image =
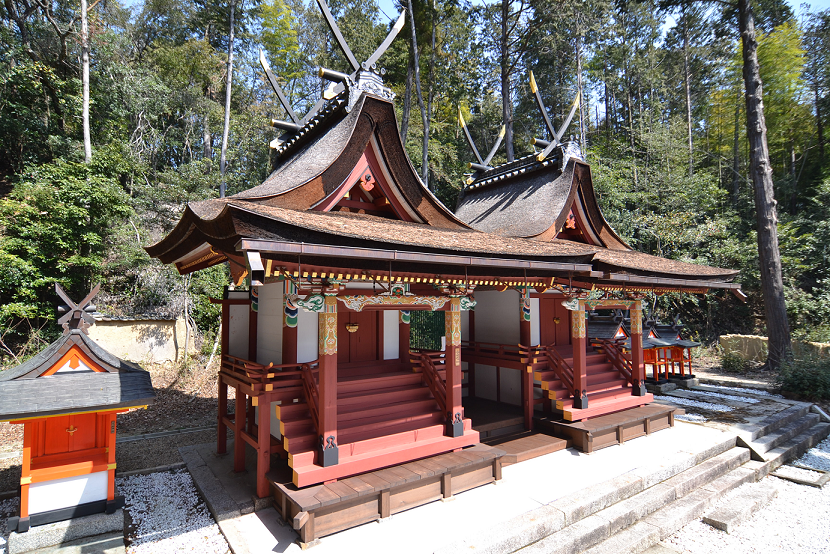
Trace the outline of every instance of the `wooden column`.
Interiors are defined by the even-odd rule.
[[[270,489],[266,474],[270,469],[271,444],[270,427],[271,402],[260,400],[258,407],[258,418],[257,441],[258,446],[256,467],[257,474],[256,489],[258,497],[263,498],[269,496]]]
[[[246,395],[242,391],[240,386],[236,386],[235,391],[234,444],[234,472],[241,472],[245,470],[245,443],[242,435],[245,429],[246,415]]]
[[[298,336],[297,332],[299,307],[295,303],[297,292],[296,284],[287,279],[284,283],[283,306],[284,310],[282,336],[282,364],[289,364],[297,363],[297,340]]]
[[[450,300],[450,309],[445,312],[446,360],[446,406],[447,410],[446,435],[452,437],[463,436],[462,380],[461,359],[461,321],[460,317],[461,309],[460,305],[461,299],[456,297]]]
[[[586,317],[584,300],[579,299],[577,309],[572,311],[571,316],[571,340],[573,347],[573,370],[574,394],[573,407],[577,409],[584,409],[588,407],[587,386],[586,347]]]
[[[221,372],[217,379],[218,393],[218,412],[217,435],[217,454],[222,454],[226,453],[227,432],[227,428],[224,421],[227,416],[228,384],[223,380]]]
[[[21,521],[18,524],[17,530],[21,532],[28,529],[29,507],[29,488],[32,480],[31,473],[31,464],[33,440],[35,431],[35,426],[40,423],[37,421],[24,423],[24,437],[21,468],[21,477],[20,481],[21,487],[21,494],[19,512]]]
[[[534,401],[533,390],[533,383],[534,379],[532,371],[529,364],[522,373],[522,399],[525,430],[532,430],[533,424]],[[529,293],[526,286],[521,293],[520,302],[520,344],[526,347],[531,347],[531,306]]]
[[[404,364],[409,365],[411,361],[410,356],[411,325],[410,324],[411,312],[407,310],[400,310],[399,315],[399,361]]]
[[[337,395],[338,391],[337,372],[337,304],[336,296],[326,294],[323,311],[318,314],[319,352],[319,412],[318,416],[320,437],[319,456],[320,465],[327,467],[338,464],[339,458],[337,439]]]
[[[645,396],[647,393],[644,382],[645,380],[645,368],[642,343],[642,301],[637,300],[630,310],[632,369],[632,396]],[[657,375],[656,370],[657,366],[655,364],[655,378]]]

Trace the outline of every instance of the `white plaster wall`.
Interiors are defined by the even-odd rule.
[[[280,431],[280,423],[276,416],[276,411],[275,407],[279,404],[279,402],[275,402],[271,404],[270,423],[270,432],[272,436],[278,439],[282,438]],[[258,413],[260,409],[258,405],[255,409],[255,420],[258,421],[259,414]]]
[[[284,282],[268,283],[259,288],[259,294],[257,324],[257,362],[263,364],[273,363],[282,364],[283,299]]]
[[[250,305],[231,305],[229,308],[229,322],[228,329],[229,335],[228,354],[242,358],[248,358],[248,338],[250,311]],[[248,291],[232,291],[227,295],[231,299],[244,299],[249,297]]]
[[[476,309],[476,341],[515,345],[519,344],[520,332],[519,326],[520,316],[520,296],[517,290],[509,290],[504,292],[492,291],[484,291],[476,292],[475,297],[477,302]]]
[[[540,298],[530,298],[531,306],[531,341],[532,345],[540,345]]]
[[[400,322],[400,312],[397,310],[385,310],[383,313],[383,360],[398,359],[400,354],[399,350]]]
[[[57,370],[56,374],[64,374],[87,373],[94,372],[94,370],[85,363],[83,359],[79,357],[78,360],[79,363],[77,368],[74,369],[70,367],[71,360],[67,361],[61,368]]]
[[[469,329],[470,311],[461,311],[461,340],[470,340]]]
[[[29,488],[29,513],[33,514],[66,508],[93,501],[106,500],[108,484],[108,472],[104,471],[85,475],[31,484]]]
[[[318,331],[318,314],[314,312],[309,312],[300,308],[298,314],[297,351],[298,363],[303,363],[313,361],[318,359],[318,346],[319,342]]]
[[[516,405],[521,405],[521,373],[513,369],[502,369],[500,378],[501,392],[501,402]]]
[[[497,399],[496,388],[496,367],[478,364],[476,366],[476,396],[478,397],[495,401]]]

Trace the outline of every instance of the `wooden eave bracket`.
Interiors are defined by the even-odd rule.
[[[748,297],[740,288],[734,288],[732,289],[731,290],[732,294],[740,301],[743,303],[747,303]]]

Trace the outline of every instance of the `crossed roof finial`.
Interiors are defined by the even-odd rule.
[[[405,24],[405,12],[401,12],[397,21],[383,42],[369,58],[361,64],[350,49],[325,1],[326,0],[316,0],[329,27],[353,71],[349,74],[339,72],[319,67],[318,75],[332,82],[332,86],[325,90],[321,98],[302,119],[297,116],[272,72],[263,52],[260,49],[260,63],[264,70],[268,81],[292,121],[272,120],[271,125],[291,133],[298,133],[323,107],[326,103],[346,89],[366,90],[394,100],[394,94],[382,84],[376,66],[378,59],[384,54]],[[356,101],[358,94],[353,94],[347,107],[348,112]],[[368,81],[364,87],[362,81]]]
[[[482,158],[469,132],[460,107],[459,106],[458,118],[459,124],[462,128],[465,137],[478,163],[472,162],[468,163],[468,168],[473,169],[474,173],[467,180],[467,185],[474,181],[477,174],[493,169],[489,164],[495,153],[501,144],[506,131],[505,125],[502,125],[497,140],[486,158]]]
[[[68,334],[72,329],[79,329],[84,333],[88,333],[88,328],[94,323],[94,319],[90,312],[94,312],[96,307],[90,303],[100,290],[100,284],[97,284],[85,298],[79,303],[75,304],[57,282],[55,288],[57,293],[67,304],[58,306],[58,312],[62,313],[66,312],[57,322],[63,326],[64,334]]]
[[[543,151],[537,155],[537,161],[543,161],[552,152],[555,147],[561,144],[561,139],[565,131],[571,122],[580,104],[580,93],[578,92],[571,107],[570,113],[557,133],[549,117],[537,85],[532,71],[530,71],[530,87],[535,99],[537,105],[544,119],[546,127],[552,139],[551,141],[533,138],[532,143],[543,148]]]

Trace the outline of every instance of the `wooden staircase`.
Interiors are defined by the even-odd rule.
[[[586,354],[586,364],[588,407],[584,409],[573,408],[573,399],[564,383],[560,379],[555,371],[547,366],[540,368],[534,368],[534,379],[538,381],[557,411],[561,411],[565,420],[577,421],[647,404],[653,401],[653,395],[632,396],[632,389],[629,383],[609,361],[605,353],[590,349]],[[553,346],[567,365],[573,368],[573,346]]]
[[[416,371],[398,371],[400,372],[345,377],[338,380],[337,420],[339,455],[339,464],[325,468],[317,464],[319,438],[314,426],[309,407],[303,396],[292,402],[284,402],[274,408],[279,421],[283,445],[288,455],[288,461],[294,473],[294,483],[300,487],[377,469],[453,450],[478,443],[478,433],[472,430],[470,419],[464,419],[464,434],[457,438],[445,437],[445,418],[430,389],[425,384],[421,373]],[[445,371],[438,370],[439,377],[445,378]]]

